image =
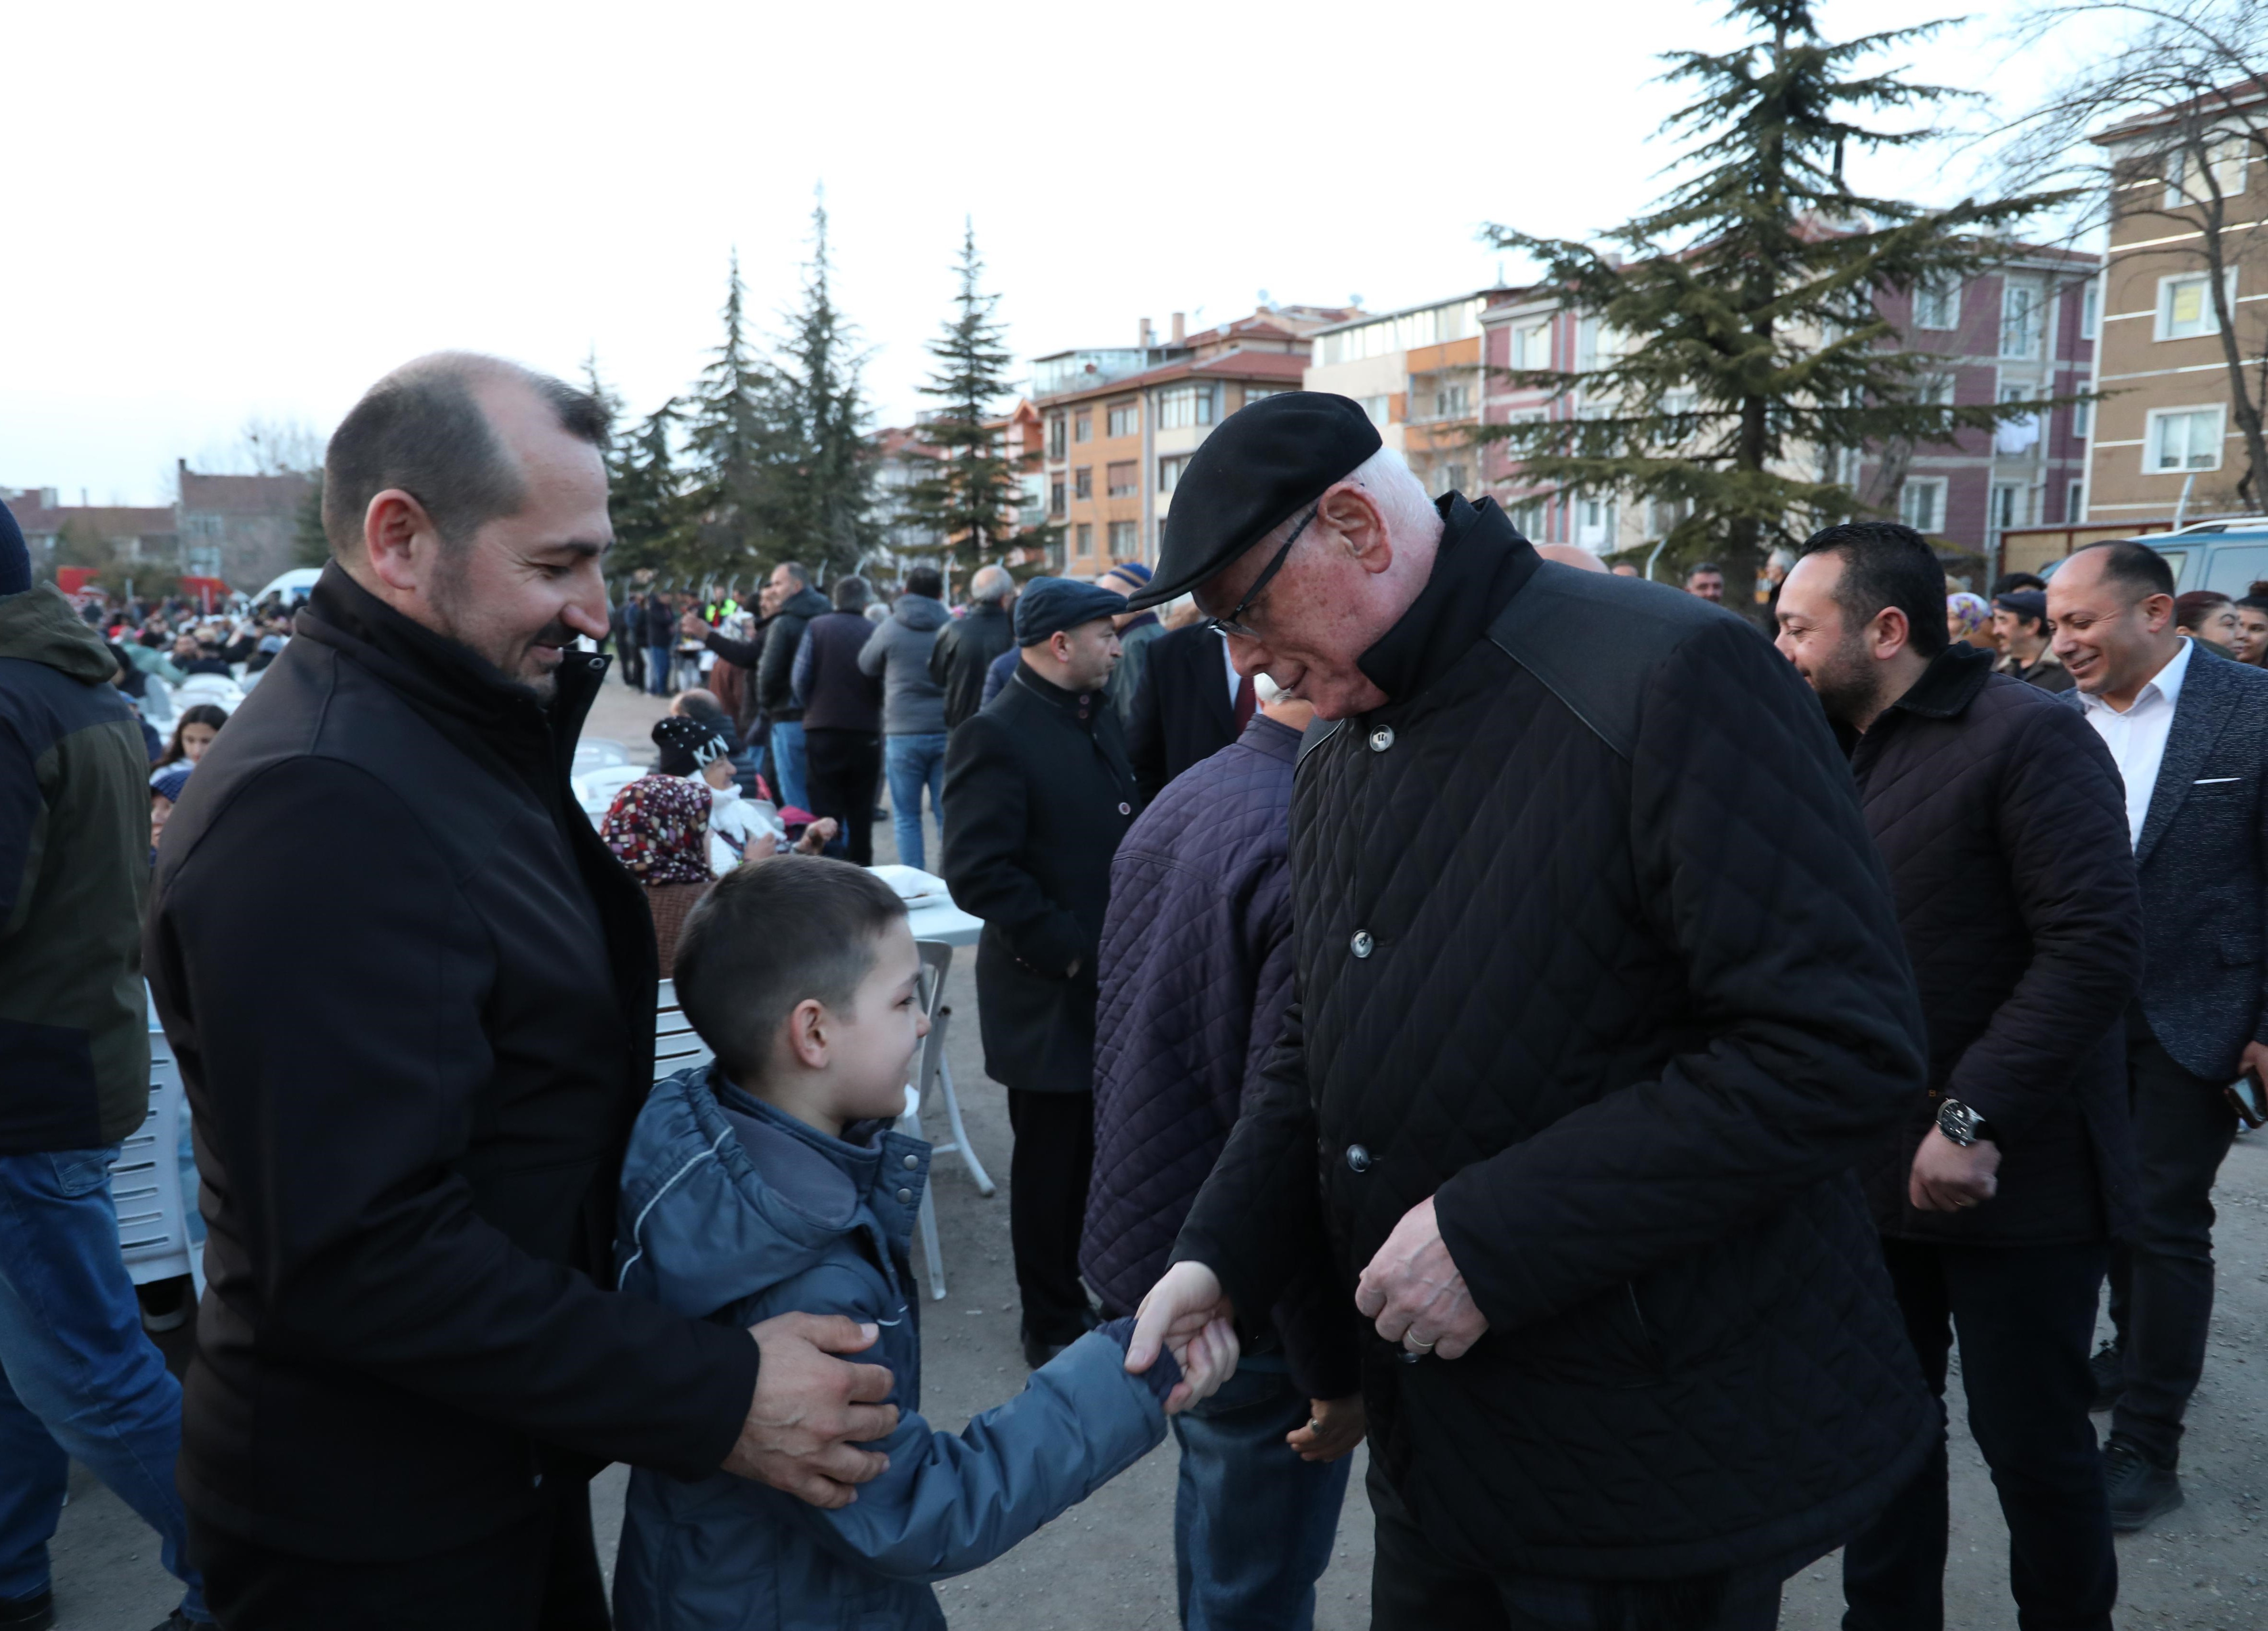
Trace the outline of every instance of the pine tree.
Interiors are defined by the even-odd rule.
[[[698,377],[684,415],[690,481],[685,496],[688,524],[680,564],[698,576],[727,577],[754,570],[764,544],[769,454],[778,444],[772,377],[751,351],[745,324],[745,290],[734,251],[730,265],[724,338]]]
[[[1018,472],[1000,453],[998,432],[988,423],[1012,389],[1008,373],[1013,359],[993,313],[999,297],[978,290],[982,268],[970,224],[965,227],[955,316],[927,349],[938,364],[920,391],[940,405],[917,430],[921,440],[937,450],[930,473],[909,487],[905,518],[946,540],[952,564],[966,573],[1000,559],[1015,529],[1008,516],[1020,497]]]
[[[631,431],[616,435],[608,453],[609,508],[616,540],[608,567],[620,575],[649,569],[670,577],[692,575],[698,567],[696,526],[682,475],[676,466],[673,445],[680,421],[678,399],[672,398]]]
[[[309,489],[297,509],[293,538],[294,565],[300,567],[322,567],[331,559],[331,551],[322,517],[324,475],[320,467],[313,472]]]
[[[1948,443],[1957,432],[2041,411],[2041,402],[1952,407],[1923,402],[1925,378],[1943,362],[1916,349],[1878,311],[1875,296],[1977,276],[2007,254],[1997,235],[2072,198],[2070,193],[2038,193],[1934,209],[1854,192],[1845,181],[1845,154],[1918,143],[1937,134],[1926,126],[1892,131],[1858,122],[1867,113],[1933,107],[1956,93],[1859,70],[1862,59],[1936,32],[1934,24],[1835,42],[1820,36],[1809,0],[1734,0],[1729,15],[1753,26],[1752,40],[1727,53],[1673,52],[1666,81],[1696,86],[1697,99],[1672,117],[1665,131],[1693,142],[1683,161],[1695,171],[1649,211],[1603,235],[1627,254],[1492,225],[1489,239],[1536,258],[1565,307],[1597,319],[1602,336],[1596,367],[1585,371],[1520,371],[1515,382],[1548,387],[1572,414],[1483,430],[1479,440],[1505,442],[1528,479],[1572,492],[1653,501],[1686,512],[1667,539],[1674,557],[1714,556],[1743,599],[1771,542],[1798,543],[1808,532],[1868,508],[1842,476],[1848,450]]]
[[[778,349],[772,373],[780,438],[769,475],[764,518],[782,553],[817,568],[822,579],[856,570],[880,541],[880,529],[874,517],[874,464],[865,436],[868,415],[859,382],[865,356],[856,349],[857,331],[833,304],[827,216],[822,197],[813,208],[813,255],[806,268],[801,303]]]

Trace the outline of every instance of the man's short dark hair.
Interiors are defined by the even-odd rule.
[[[864,611],[873,599],[871,587],[864,578],[854,576],[837,580],[833,586],[831,596],[833,606],[839,611],[858,613]]]
[[[1987,599],[1996,600],[2002,596],[2014,591],[2024,590],[2044,591],[2046,584],[2043,579],[2036,574],[2020,571],[2005,574],[1992,584]]]
[[[2152,547],[2136,540],[2125,540],[2089,545],[2073,552],[2068,559],[2075,559],[2079,554],[2102,552],[2106,556],[2102,568],[2104,578],[2127,585],[2137,601],[2154,594],[2174,595],[2176,584],[2169,563]]]
[[[1722,566],[1712,561],[1704,561],[1691,567],[1687,573],[1687,581],[1704,574],[1712,574],[1723,577]]]
[[[2218,591],[2198,590],[2184,592],[2176,597],[2176,627],[2184,630],[2194,629],[2219,606],[2232,604],[2230,597]]]
[[[341,422],[328,444],[323,474],[323,527],[333,555],[344,560],[363,546],[363,525],[370,503],[379,492],[398,488],[416,496],[446,543],[461,547],[484,523],[517,511],[526,500],[526,484],[477,400],[476,386],[499,378],[516,381],[533,392],[550,408],[558,429],[593,446],[606,446],[611,420],[599,400],[556,378],[491,356],[454,352],[433,354],[401,367],[371,387]]]
[[[801,562],[792,560],[780,562],[776,569],[785,571],[799,589],[808,587],[811,580],[809,571]]]
[[[1893,606],[1904,613],[1910,625],[1909,643],[1919,656],[1932,658],[1945,650],[1948,643],[1945,568],[1918,532],[1901,524],[1884,521],[1858,521],[1832,525],[1812,535],[1800,548],[1799,559],[1831,553],[1842,561],[1844,568],[1834,598],[1845,621],[1846,635],[1854,635],[1883,610]]]
[[[904,580],[904,589],[907,593],[933,599],[940,599],[943,591],[942,576],[936,569],[924,566],[917,566],[908,572]]]
[[[905,919],[908,908],[890,887],[863,868],[838,860],[785,855],[744,864],[718,881],[689,913],[677,946],[674,973],[675,994],[688,1019],[733,1080],[746,1086],[761,1080],[783,1023],[801,1002],[814,999],[836,1012],[844,1012],[875,962],[878,937],[892,922]]]

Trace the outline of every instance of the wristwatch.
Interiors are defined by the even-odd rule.
[[[1968,1148],[1981,1141],[1999,1142],[1998,1131],[1971,1107],[1961,1101],[1948,1098],[1940,1106],[1936,1119],[1939,1130],[1948,1141],[1960,1147]]]

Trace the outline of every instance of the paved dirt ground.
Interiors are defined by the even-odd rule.
[[[2191,1413],[2183,1473],[2189,1502],[2146,1533],[2121,1539],[2121,1626],[2258,1629],[2268,1626],[2268,1565],[2260,1527],[2268,1487],[2268,1131],[2238,1141],[2217,1188],[2220,1297],[2206,1374]],[[960,954],[949,984],[948,1054],[975,1149],[1002,1189],[985,1200],[954,1158],[940,1159],[936,1191],[948,1297],[923,1305],[926,1411],[935,1424],[950,1429],[1020,1389],[1023,1379],[1007,1235],[1006,1173],[1011,1143],[1002,1091],[984,1080],[976,1036],[972,955]],[[939,1589],[952,1622],[991,1631],[1130,1631],[1174,1623],[1172,1514],[1175,1452],[1170,1437],[1165,1446],[1007,1557]],[[82,1468],[77,1468],[54,1552],[63,1631],[146,1631],[175,1600],[147,1529]],[[1946,1586],[1949,1631],[2014,1631],[2016,1615],[2007,1596],[2006,1530],[1956,1395],[1952,1400],[1955,1532]],[[1367,1624],[1371,1542],[1359,1465],[1333,1561],[1320,1586],[1316,1624],[1325,1631],[1351,1631]],[[1836,1559],[1827,1559],[1789,1584],[1782,1621],[1792,1631],[1815,1631],[1838,1624],[1842,1604]],[[593,717],[592,731],[641,749],[654,709],[614,687]],[[617,1467],[598,1480],[593,1501],[604,1550],[610,1560],[625,1473]],[[888,823],[877,825],[878,859],[891,858]],[[168,1341],[169,1359],[185,1363],[186,1343]]]

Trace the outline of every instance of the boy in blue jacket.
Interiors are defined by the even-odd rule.
[[[1124,1369],[1130,1319],[1090,1333],[1037,1372],[1020,1396],[976,1417],[960,1436],[933,1430],[919,1414],[919,1341],[909,1247],[928,1166],[928,1145],[892,1130],[927,1022],[917,993],[920,962],[901,900],[865,870],[831,860],[783,856],[745,865],[718,882],[687,921],[674,966],[678,1001],[717,1060],[659,1082],[636,1124],[622,1171],[618,1285],[682,1312],[745,1326],[788,1311],[846,1315],[880,1332],[865,1358],[890,1368],[899,1426],[871,1448],[887,1455],[887,1469],[833,1511],[722,1473],[689,1484],[643,1468],[633,1472],[615,1583],[615,1619],[622,1631],[943,1627],[945,1617],[928,1583],[988,1563],[1147,1452],[1163,1438],[1166,1414],[1204,1395],[1235,1367],[1235,1338],[1218,1323],[1138,1377]]]

